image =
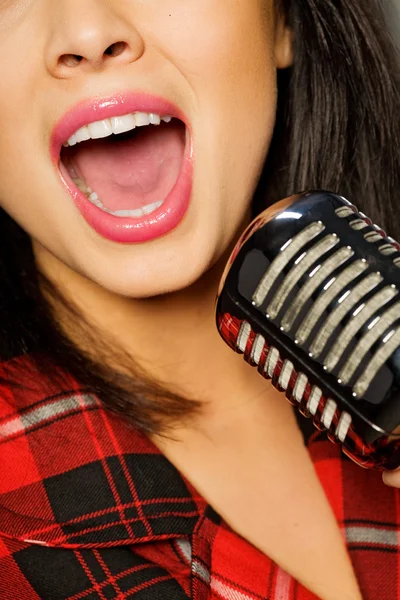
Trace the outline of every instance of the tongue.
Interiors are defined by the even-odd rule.
[[[150,126],[137,129],[128,135],[114,136],[100,140],[91,140],[75,146],[68,151],[68,163],[74,170],[98,196],[105,207],[113,211],[124,210],[133,210],[165,199],[174,186],[181,170],[185,141],[185,126],[180,122],[174,121],[168,125]]]

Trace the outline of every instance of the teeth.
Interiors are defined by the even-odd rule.
[[[119,116],[92,123],[82,127],[71,136],[68,141],[64,143],[64,147],[72,146],[90,139],[99,139],[111,136],[113,134],[117,135],[128,132],[138,127],[152,125],[160,125],[161,122],[170,123],[173,117],[170,115],[161,116],[154,113],[137,112],[135,113]]]
[[[155,211],[156,210],[162,205],[164,201],[160,201],[144,206],[142,209],[144,215],[148,215]]]
[[[133,217],[137,218],[143,216],[144,213],[143,213],[142,209],[135,209],[133,210],[126,210],[110,211],[114,216],[123,217]]]
[[[130,114],[124,116],[111,118],[111,122],[112,130],[114,134],[119,134],[127,132],[133,130],[136,126],[136,122],[134,114]]]
[[[118,217],[122,217],[139,218],[152,213],[163,205],[164,200],[149,204],[139,209],[125,210],[112,211],[104,206],[99,197],[98,194],[88,187],[83,179],[76,177],[72,177],[73,180],[78,189],[83,192],[90,202],[99,208],[108,213]]]
[[[88,191],[88,189],[85,182],[82,179],[78,178],[73,178],[73,180],[75,184],[78,188],[81,191],[86,194]]]
[[[73,146],[77,144],[76,134],[75,136],[75,134],[73,135],[69,138],[68,143],[69,146]]]
[[[110,136],[113,132],[112,133],[111,121],[108,119],[100,121],[88,125],[88,129],[91,139],[98,139]]]
[[[96,193],[92,192],[89,196],[88,199],[94,204],[98,207],[102,209],[103,205],[98,196]]]
[[[152,113],[150,113],[149,116],[150,124],[156,125],[160,125],[161,121],[161,117],[159,115]]]
[[[123,217],[130,217],[139,218],[152,213],[160,207],[163,203],[163,201],[159,201],[154,203],[147,205],[139,209],[129,210],[110,211],[114,216]]]
[[[91,138],[89,130],[87,126],[84,126],[77,131],[75,135],[76,141],[78,143],[89,140]]]
[[[150,125],[150,115],[147,113],[139,112],[135,114],[136,120],[136,125],[140,127],[141,126],[145,126]]]

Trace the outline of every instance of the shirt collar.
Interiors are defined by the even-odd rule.
[[[85,391],[70,376],[66,376],[66,385],[61,389],[54,384],[54,379],[39,373],[31,360],[25,357],[0,364],[0,533],[12,538],[51,546],[68,547],[106,547],[183,537],[192,533],[205,509],[205,502],[177,470],[160,452],[151,441],[118,416],[106,411],[97,397]],[[19,383],[13,387],[6,381],[11,379]]]

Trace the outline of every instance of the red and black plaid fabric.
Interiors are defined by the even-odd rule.
[[[104,410],[97,398],[84,392],[73,380],[62,391],[39,376],[34,384],[29,376],[29,383],[20,387],[0,386],[0,600],[121,600],[131,598],[138,600],[207,600],[311,600],[315,598],[270,560],[229,529],[193,488],[149,440],[117,417]],[[400,496],[398,491],[384,487],[378,473],[360,469],[339,453],[338,449],[319,434],[310,441],[310,451],[322,484],[345,536],[365,600],[400,600],[400,554],[399,550]],[[23,383],[28,364],[26,359],[13,361],[6,366]]]

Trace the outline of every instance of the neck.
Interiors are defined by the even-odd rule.
[[[35,247],[35,256],[40,269],[68,299],[73,299],[79,311],[100,336],[106,336],[115,346],[134,358],[136,364],[157,381],[180,394],[203,402],[208,418],[223,411],[231,410],[266,392],[266,382],[223,342],[218,333],[215,322],[215,300],[219,282],[228,256],[224,257],[198,281],[188,288],[161,296],[141,299],[128,298],[110,292],[72,270],[42,248]],[[55,306],[67,333],[77,345],[83,348],[84,336],[74,335],[74,327],[69,327],[68,320],[63,319],[59,307]]]

